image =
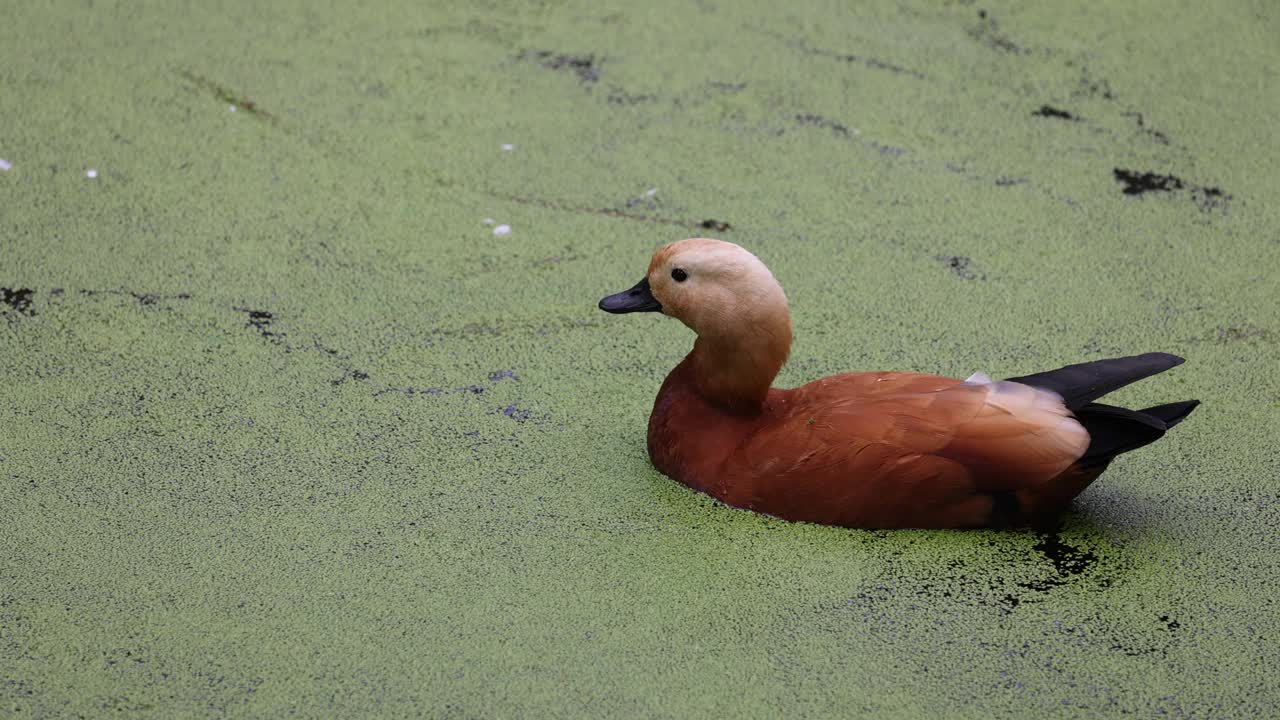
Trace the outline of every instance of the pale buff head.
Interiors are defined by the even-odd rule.
[[[703,238],[693,238],[672,243],[655,252],[646,275],[653,295],[661,305],[663,313],[679,319],[701,336],[714,337],[740,332],[742,323],[777,322],[788,315],[786,296],[769,269],[753,254],[733,243]]]
[[[705,391],[733,405],[758,403],[788,356],[792,336],[786,295],[768,268],[753,254],[735,244],[714,239],[692,238],[668,244],[654,254],[644,279],[633,288],[600,300],[600,308],[613,313],[656,311],[678,319],[698,334],[694,355]]]

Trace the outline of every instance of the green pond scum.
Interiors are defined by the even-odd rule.
[[[1280,715],[1280,302],[1280,144],[1280,7],[1271,2],[724,2],[397,2],[352,6],[298,2],[8,2],[0,27],[0,571],[0,718],[367,717],[1134,717],[1254,718]],[[658,245],[701,234],[748,247],[771,266],[791,298],[797,341],[783,384],[859,368],[1011,376],[1107,356],[1162,350],[1186,356],[1186,365],[1116,394],[1130,408],[1195,397],[1205,404],[1160,443],[1123,457],[1077,501],[1057,532],[871,532],[787,523],[721,506],[657,474],[646,461],[644,426],[656,388],[693,339],[682,325],[654,316],[620,319],[597,311],[598,298],[633,281]]]

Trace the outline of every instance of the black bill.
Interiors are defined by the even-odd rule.
[[[661,311],[662,306],[654,297],[651,292],[648,278],[646,277],[628,290],[602,298],[597,306],[604,311],[616,314],[621,314],[635,312],[648,312]]]

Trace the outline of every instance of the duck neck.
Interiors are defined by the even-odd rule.
[[[786,361],[790,350],[791,333],[789,316],[785,309],[771,317],[754,318],[731,333],[700,333],[689,356],[698,393],[709,402],[733,413],[748,414],[759,412],[776,376]]]

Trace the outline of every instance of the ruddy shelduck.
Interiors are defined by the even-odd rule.
[[[790,390],[770,387],[789,355],[792,335],[787,297],[770,271],[755,255],[732,243],[695,237],[670,244],[655,252],[644,279],[629,290],[603,298],[598,307],[611,313],[660,312],[680,320],[697,334],[692,351],[670,372],[657,395],[648,425],[648,452],[655,467],[667,476],[731,505],[791,520],[867,528],[962,528],[1037,524],[1054,518],[1119,455],[1155,441],[1198,406],[1198,400],[1177,402],[1136,411],[1094,402],[1109,392],[1182,363],[1183,359],[1163,352],[1094,361],[1008,380],[992,380],[979,372],[966,380],[906,372],[863,372],[832,375]]]

